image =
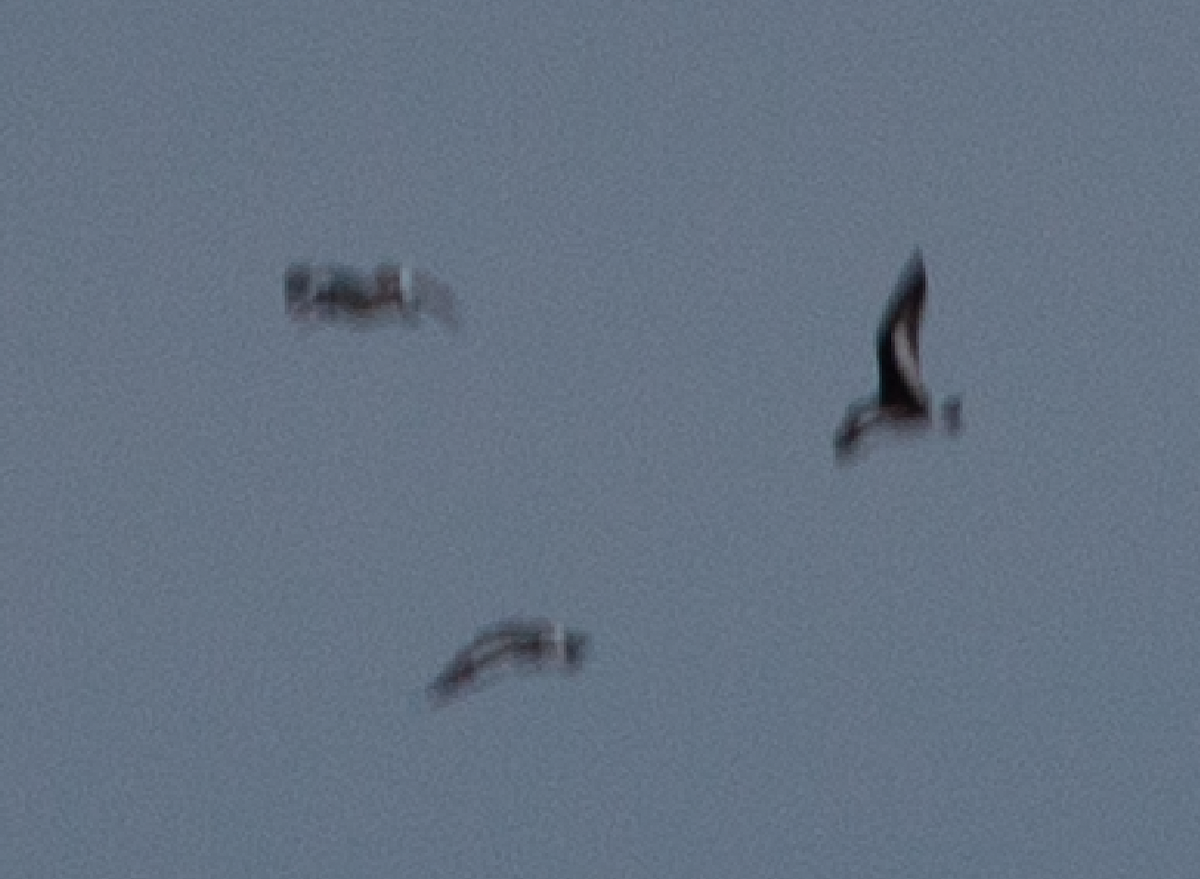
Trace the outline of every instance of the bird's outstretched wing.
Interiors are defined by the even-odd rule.
[[[925,406],[925,393],[920,373],[919,337],[928,281],[921,253],[917,249],[905,266],[885,312],[878,332],[877,343],[881,405]]]
[[[429,699],[436,705],[444,705],[463,694],[495,681],[499,672],[507,668],[534,671],[557,667],[565,671],[577,671],[583,660],[587,639],[582,633],[566,631],[562,626],[545,619],[509,619],[481,630],[469,645],[460,650],[428,688]]]

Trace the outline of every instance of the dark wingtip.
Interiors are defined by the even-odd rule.
[[[856,437],[852,434],[848,432],[839,432],[834,439],[835,460],[839,463],[845,463],[849,461],[854,452],[856,444]]]
[[[859,422],[859,416],[863,410],[862,402],[857,402],[848,407],[846,413],[835,434],[833,444],[838,461],[846,459],[854,452],[862,432]]]
[[[924,275],[925,267],[922,248],[919,245],[914,247],[908,260],[905,273],[912,272],[918,272]]]

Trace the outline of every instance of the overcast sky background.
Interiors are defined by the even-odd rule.
[[[842,3],[304,2],[169,4],[17,0],[0,27],[0,253],[4,295],[0,518],[0,876],[171,879],[918,877],[1195,879],[1200,873],[1200,297],[1200,6],[1179,2]],[[835,467],[830,440],[846,404],[874,387],[873,331],[900,269],[918,244],[930,270],[923,351],[931,389],[964,394],[964,435],[878,446],[852,468]],[[465,328],[298,331],[282,314],[282,270],[291,260],[400,261],[436,272],[461,298]],[[478,627],[510,614],[548,614],[593,635],[591,662],[580,676],[512,680],[443,711],[429,712],[416,694]]]

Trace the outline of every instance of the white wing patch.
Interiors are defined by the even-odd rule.
[[[891,343],[897,369],[910,390],[915,396],[920,397],[924,395],[923,384],[920,373],[920,366],[917,354],[910,343],[910,328],[907,320],[901,320],[896,323],[892,330],[891,337]]]

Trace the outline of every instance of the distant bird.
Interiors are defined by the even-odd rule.
[[[885,425],[896,428],[929,428],[933,421],[930,397],[921,380],[919,356],[919,335],[926,294],[927,278],[921,251],[917,249],[905,266],[884,314],[877,336],[877,352],[879,375],[879,391],[877,397],[856,402],[849,407],[835,438],[835,449],[839,460],[846,460],[856,449],[864,433],[877,426]],[[954,395],[941,404],[942,425],[952,435],[961,429],[961,398]]]
[[[349,318],[362,323],[378,323],[389,317],[398,317],[411,324],[416,324],[422,315],[429,315],[451,330],[457,329],[460,322],[455,297],[450,287],[427,271],[386,264],[378,265],[373,275],[342,265],[310,265],[306,263],[293,263],[286,269],[284,286],[286,311],[295,320],[330,322],[340,318]]]
[[[457,653],[443,671],[428,688],[429,699],[436,705],[443,705],[461,695],[495,679],[497,674],[507,668],[529,671],[542,671],[553,667],[564,672],[576,672],[582,665],[588,637],[583,633],[566,629],[563,625],[543,618],[516,618],[503,621],[480,631],[472,642]]]

